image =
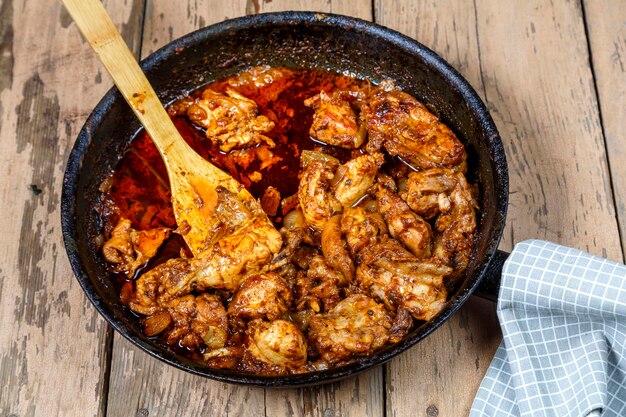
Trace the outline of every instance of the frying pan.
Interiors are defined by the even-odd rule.
[[[422,101],[460,137],[469,152],[469,180],[478,183],[480,188],[479,236],[470,262],[444,309],[431,320],[417,327],[401,342],[347,366],[301,375],[270,377],[241,374],[233,371],[213,369],[172,352],[165,344],[144,336],[138,321],[120,302],[111,278],[98,252],[95,239],[101,232],[101,224],[94,208],[101,197],[100,185],[114,168],[140,126],[120,94],[114,87],[108,92],[91,113],[80,133],[70,155],[64,178],[62,196],[62,227],[65,245],[71,266],[82,288],[95,307],[116,330],[140,348],[162,361],[192,373],[221,381],[263,386],[299,386],[330,382],[359,372],[386,361],[420,341],[441,325],[476,291],[491,299],[496,298],[500,273],[506,254],[497,250],[504,224],[508,199],[508,173],[502,142],[487,109],[471,86],[450,65],[428,48],[397,32],[356,18],[327,14],[300,12],[284,12],[257,15],[230,20],[204,28],[172,42],[143,60],[141,65],[162,101],[168,103],[212,81],[230,76],[256,65],[321,68],[367,78],[377,83],[387,78],[395,81],[397,86]]]

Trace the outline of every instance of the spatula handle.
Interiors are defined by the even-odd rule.
[[[185,145],[184,140],[177,141],[176,138],[180,136],[146,77],[128,47],[112,22],[108,14],[99,0],[61,0],[70,14],[83,36],[96,53],[115,83],[121,93],[152,138],[163,158],[172,157],[176,152],[172,152],[176,146]]]

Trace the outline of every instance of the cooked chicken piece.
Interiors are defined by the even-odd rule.
[[[363,197],[374,182],[380,166],[385,162],[383,153],[374,153],[372,154],[359,156],[350,160],[337,168],[331,189],[335,197],[342,205],[344,209],[351,207]]]
[[[293,71],[285,68],[274,68],[267,66],[258,66],[241,73],[236,77],[228,79],[228,84],[232,87],[240,89],[243,88],[247,92],[251,91],[257,93],[262,87],[264,90],[260,98],[265,100],[266,102],[275,101],[278,97],[294,81],[284,82],[284,78],[288,78],[293,75]],[[270,88],[265,88],[279,80],[283,81],[277,85]]]
[[[378,207],[386,222],[391,236],[397,239],[405,245],[413,254],[419,258],[425,258],[430,256],[431,250],[431,226],[419,216],[412,211],[407,204],[396,194],[390,191],[386,187],[378,186],[376,193]]]
[[[246,277],[265,272],[269,267],[269,263],[273,255],[279,252],[282,245],[282,239],[280,233],[263,217],[256,217],[232,234],[221,239],[210,249],[201,253],[190,261],[195,272],[172,284],[167,290],[167,294],[171,296],[186,293],[193,289],[201,291],[211,288],[216,289],[223,289],[233,292],[237,290],[240,284]]]
[[[342,211],[342,205],[330,192],[330,185],[329,181],[334,177],[334,169],[337,167],[330,163],[318,160],[310,161],[302,173],[301,179],[299,184],[298,195],[300,206],[306,220],[307,224],[317,230],[322,230],[327,220],[334,215]]]
[[[342,274],[344,282],[351,282],[354,276],[355,270],[354,262],[350,257],[342,238],[341,223],[342,215],[335,215],[325,223],[321,237],[321,244],[322,252],[328,264],[334,269]]]
[[[243,371],[259,374],[283,375],[300,371],[307,362],[307,344],[304,335],[293,323],[282,319],[266,322],[260,319],[249,322],[246,334],[245,351],[240,366]]]
[[[446,212],[451,208],[451,204],[448,195],[454,189],[460,178],[463,174],[450,169],[435,168],[418,172],[409,173],[405,191],[400,193],[400,195],[416,213],[426,219],[431,219],[441,212]]]
[[[341,301],[328,313],[315,315],[310,320],[308,339],[313,349],[318,353],[321,360],[329,364],[334,364],[345,361],[357,356],[367,356],[384,346],[390,339],[389,331],[392,327],[392,319],[382,304],[376,303],[373,299],[361,294],[354,294]]]
[[[185,113],[191,122],[205,128],[207,138],[217,144],[222,151],[227,152],[233,149],[247,148],[258,144],[263,141],[274,147],[273,141],[264,135],[273,129],[274,123],[265,116],[258,114],[257,104],[231,88],[226,88],[226,94],[222,94],[208,88],[202,92],[202,97],[179,102],[173,111],[177,114]]]
[[[168,306],[172,300],[187,294],[194,290],[202,291],[212,288],[235,292],[245,278],[265,272],[273,255],[281,249],[282,241],[280,233],[262,217],[254,217],[251,221],[232,234],[221,239],[211,248],[190,259],[183,258],[171,259],[143,274],[136,282],[136,290],[129,304],[132,310],[141,314],[152,314],[163,306]]]
[[[379,213],[369,213],[363,207],[358,207],[347,210],[343,215],[341,221],[341,227],[342,231],[346,237],[346,243],[351,254],[357,262],[360,262],[359,252],[366,247],[380,242],[381,237],[387,235],[388,231],[387,226],[382,217]]]
[[[265,318],[271,321],[281,317],[289,308],[291,301],[291,291],[286,282],[275,273],[270,273],[259,275],[251,276],[244,281],[228,306],[228,314],[242,318],[247,320],[259,318]]]
[[[472,195],[471,190],[464,176],[458,174],[457,183],[449,196],[451,208],[436,219],[435,228],[438,233],[434,242],[434,255],[447,264],[451,265],[457,274],[461,272],[467,267],[475,240],[477,225],[475,210],[477,204]]]
[[[296,301],[296,310],[300,311],[310,309],[316,312],[327,311],[339,302],[340,298],[340,287],[344,287],[348,284],[342,274],[330,267],[323,256],[315,256],[311,260],[306,274],[300,273],[296,281],[297,300]]]
[[[131,227],[131,220],[122,217],[112,231],[110,239],[105,242],[102,248],[102,252],[104,257],[107,262],[113,265],[113,271],[120,273],[125,273],[129,278],[133,277],[137,269],[147,263],[157,252],[159,248],[166,238],[170,236],[170,228],[159,228],[142,231],[137,231]]]
[[[403,307],[399,307],[396,315],[393,321],[392,326],[390,330],[390,343],[396,343],[402,340],[409,332],[413,326],[414,322],[410,311]]]
[[[209,367],[221,369],[232,369],[236,367],[243,355],[244,349],[240,346],[226,346],[226,347],[216,349],[203,353],[203,358]]]
[[[174,322],[174,328],[169,332],[167,340],[170,345],[178,344],[189,349],[195,349],[203,345],[210,350],[225,347],[229,331],[227,314],[220,298],[215,295],[204,293],[196,297],[190,294],[171,301],[167,309]]]
[[[158,300],[167,285],[177,281],[194,272],[194,270],[188,259],[184,258],[176,258],[169,260],[162,264],[158,265],[144,273],[135,281],[135,290],[129,297],[128,307],[136,313],[144,315],[151,315],[163,309],[168,303],[159,304]]]
[[[419,260],[401,246],[397,240],[390,239],[364,249],[363,262],[357,269],[356,277],[360,287],[368,294],[374,298],[383,302],[391,309],[402,307],[407,309],[417,320],[429,320],[443,308],[446,302],[447,292],[442,279],[452,272],[452,268],[432,260]]]
[[[311,234],[311,230],[307,227],[301,210],[294,210],[286,216],[283,223],[284,225],[280,231],[284,244],[282,248],[278,254],[273,257],[271,264],[270,269],[275,270],[293,261],[296,252],[303,247],[302,244],[314,245]]]
[[[359,120],[355,111],[351,104],[365,99],[365,93],[358,91],[341,90],[329,94],[323,91],[316,95],[304,101],[305,105],[314,109],[315,111],[309,134],[315,139],[326,144],[351,149],[359,148],[363,143],[367,134],[365,124]]]
[[[461,164],[466,157],[464,147],[451,130],[435,116],[427,110],[424,105],[408,94],[396,89],[392,82],[384,81],[370,97],[368,105],[363,108],[369,134],[368,151],[378,150],[382,145],[393,156],[398,156],[415,168],[424,169],[439,167],[451,167]]]
[[[261,199],[261,205],[266,214],[270,216],[274,216],[277,214],[281,199],[280,193],[277,189],[272,186],[266,187],[266,189]]]

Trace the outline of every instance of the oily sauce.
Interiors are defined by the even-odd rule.
[[[274,141],[276,146],[272,148],[263,143],[251,148],[223,152],[207,138],[203,129],[194,125],[184,116],[175,115],[176,102],[168,110],[176,127],[186,142],[203,157],[227,172],[246,187],[256,198],[261,199],[268,187],[277,189],[282,199],[296,194],[299,182],[298,174],[302,150],[319,149],[338,158],[343,162],[350,160],[350,151],[324,145],[308,136],[314,110],[303,105],[305,100],[323,91],[328,92],[352,87],[363,88],[368,86],[367,82],[332,72],[316,69],[255,68],[247,72],[209,84],[191,95],[195,97],[208,87],[218,92],[224,92],[229,86],[258,104],[259,114],[267,116],[276,126],[266,135]],[[160,155],[146,132],[142,129],[132,141],[110,177],[102,185],[103,196],[98,209],[101,218],[104,236],[108,237],[120,218],[130,218],[133,229],[144,230],[160,227],[176,228],[176,222],[171,205],[171,197],[167,172]],[[181,235],[172,233],[159,250],[157,254],[130,279],[124,274],[113,273],[113,281],[123,304],[133,289],[132,281],[142,274],[169,259],[180,256],[181,250],[191,255]],[[280,228],[285,212],[278,210],[275,216],[268,216]],[[178,352],[194,359],[199,359],[198,354],[179,346]],[[259,82],[259,78],[263,78],[266,82]]]
[[[222,93],[228,86],[258,103],[259,113],[266,116],[275,123],[274,129],[267,134],[277,145],[272,149],[263,143],[251,148],[224,153],[206,137],[203,129],[193,125],[186,117],[173,115],[172,120],[186,142],[203,157],[229,173],[242,184],[257,198],[261,198],[268,186],[276,187],[282,199],[296,194],[299,180],[297,176],[299,168],[301,151],[318,148],[344,161],[350,158],[349,151],[327,146],[313,140],[309,135],[313,112],[311,108],[304,106],[303,101],[322,91],[331,92],[337,89],[366,86],[366,82],[339,74],[317,69],[289,69],[273,68],[267,70],[273,82],[263,84],[256,81],[259,70],[263,76],[263,69],[256,69],[211,84],[199,90],[197,94],[207,87]],[[156,148],[146,132],[142,130],[135,137],[107,183],[101,213],[105,235],[109,233],[121,217],[130,218],[134,229],[144,230],[157,227],[175,227],[175,220],[171,206],[168,178],[164,164]],[[279,210],[276,216],[269,216],[279,227],[283,213]]]

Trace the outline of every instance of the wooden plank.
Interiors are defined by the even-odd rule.
[[[110,86],[96,58],[84,42],[61,5],[53,0],[19,2],[7,0],[0,3],[0,199],[3,210],[0,227],[8,238],[0,241],[0,416],[103,416],[108,360],[106,323],[97,314],[73,277],[64,250],[59,222],[60,198],[64,165],[77,133],[94,105]],[[136,48],[142,11],[142,1],[133,3],[110,2],[108,6],[114,20],[130,44]]]
[[[113,350],[108,415],[113,417],[132,415],[136,413],[153,416],[194,415],[201,413],[212,415],[306,415],[383,416],[382,367],[361,375],[335,384],[309,389],[279,390],[267,390],[228,385],[193,376],[164,365],[141,352],[116,334]],[[285,1],[259,2],[255,1],[227,2],[217,0],[191,1],[183,4],[160,0],[148,0],[142,51],[146,55],[173,39],[195,29],[224,19],[252,13],[286,10],[313,10],[349,14],[371,20],[371,2],[362,0],[349,4],[319,0],[311,2]]]
[[[486,100],[505,143],[510,170],[511,192],[508,220],[502,247],[509,250],[515,242],[530,238],[542,238],[577,247],[614,259],[622,259],[601,132],[585,46],[585,35],[579,5],[569,2],[500,2],[492,0],[479,0],[475,2],[429,1],[423,2],[378,0],[375,13],[381,24],[396,28],[432,47],[462,72]],[[457,316],[419,345],[388,365],[387,410],[389,415],[467,415],[479,383],[499,340],[492,306],[472,299]]]
[[[119,335],[115,334],[113,347],[107,417],[143,416],[157,417],[206,415],[212,416],[229,415],[264,416],[264,390],[224,384],[192,375],[169,366],[151,357],[137,348]],[[148,0],[147,4],[142,45],[142,56],[146,56],[170,41],[196,29],[223,19],[236,16],[244,13],[244,5],[216,0],[206,1],[173,2],[166,0]]]
[[[622,247],[626,249],[626,141],[626,127],[624,120],[626,105],[626,1],[620,0],[606,2],[583,0],[592,61],[592,67],[595,77],[607,150],[611,172],[612,182],[622,240]]]
[[[327,417],[340,416],[371,417],[384,415],[383,372],[383,367],[381,366],[354,377],[349,378],[333,384],[304,389],[276,390],[266,390],[266,415],[274,417],[309,416],[322,416]],[[285,10],[306,10],[335,13],[353,16],[372,21],[372,12],[371,1],[365,0],[342,1],[338,0],[284,0],[282,1],[267,1],[259,2],[258,12],[269,12]]]
[[[459,416],[466,415],[477,388],[501,339],[500,331],[495,313],[495,305],[480,299],[471,299],[464,307],[439,329],[417,345],[387,364],[387,416]],[[480,72],[474,8],[472,3],[447,0],[433,0],[420,2],[404,1],[380,1],[376,3],[377,22],[400,31],[416,39],[436,51],[461,72],[482,96],[484,92]]]

